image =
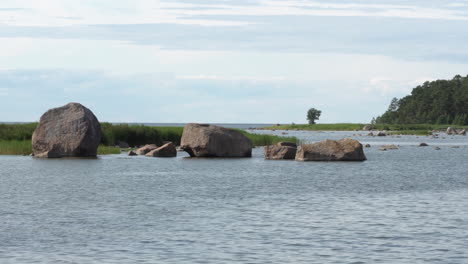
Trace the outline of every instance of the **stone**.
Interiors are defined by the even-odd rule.
[[[465,136],[466,134],[466,130],[464,129],[461,130],[457,132],[459,133],[456,134],[461,135]]]
[[[239,131],[213,125],[190,123],[185,126],[181,140],[181,148],[185,150],[191,157],[251,157],[253,144],[246,136]]]
[[[448,127],[446,131],[446,134],[449,135],[453,135],[457,134],[457,133],[456,129],[452,128],[453,127]]]
[[[421,143],[420,142],[419,147],[425,147],[430,146],[426,143]]]
[[[367,159],[364,153],[362,144],[355,140],[346,138],[339,140],[326,140],[316,143],[299,146],[296,155],[295,159],[298,161],[363,161]]]
[[[364,131],[368,131],[372,130],[372,126],[370,125],[366,125],[361,129]]]
[[[365,144],[365,148],[371,148],[371,145],[369,144]]]
[[[387,136],[387,134],[385,132],[381,131],[379,132],[378,132],[377,136],[381,137],[382,136]]]
[[[128,154],[128,156],[136,156],[139,154],[137,154],[133,151],[129,151]]]
[[[137,149],[135,152],[137,155],[145,155],[151,151],[152,151],[158,148],[157,145],[153,144],[148,144],[144,146]]]
[[[375,136],[373,132],[371,132],[367,134],[369,135],[367,136],[371,136],[374,137]]]
[[[67,105],[49,110],[41,116],[40,121],[32,136],[32,147],[34,156],[38,158],[51,158],[74,157],[96,157],[98,146],[101,140],[101,127],[99,121],[89,109],[78,103],[69,103]]]
[[[177,156],[177,152],[176,148],[172,142],[169,142],[158,148],[151,151],[146,154],[146,156],[151,157],[175,157]]]
[[[395,150],[399,149],[396,145],[392,144],[386,144],[388,145],[384,145],[379,148],[379,150],[383,151],[390,150]]]
[[[435,147],[432,149],[437,150],[441,150],[441,148],[439,147]]]
[[[275,145],[267,146],[264,147],[264,155],[265,159],[270,160],[291,160],[295,159],[296,154],[297,150],[297,145],[294,143],[284,142],[280,142]]]

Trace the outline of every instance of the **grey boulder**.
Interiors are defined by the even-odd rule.
[[[101,140],[101,127],[99,121],[89,109],[78,103],[69,103],[67,105],[49,110],[41,116],[40,121],[32,136],[32,147],[34,157],[41,158],[83,157],[95,157],[97,154],[97,149]]]
[[[185,126],[181,140],[181,148],[185,151],[192,157],[251,157],[253,144],[248,138],[239,131],[213,125],[190,123]]]
[[[362,144],[355,140],[346,138],[339,140],[327,140],[311,144],[299,146],[297,152],[295,159],[299,161],[363,161],[367,159],[364,153]]]
[[[297,150],[297,146],[295,143],[285,142],[280,142],[275,145],[267,146],[264,147],[264,155],[265,159],[270,160],[291,160],[295,159],[296,154]]]

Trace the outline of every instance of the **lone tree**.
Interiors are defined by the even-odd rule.
[[[321,111],[314,108],[312,108],[308,110],[307,115],[307,119],[310,125],[311,124],[315,124],[315,120],[319,120],[321,113]]]

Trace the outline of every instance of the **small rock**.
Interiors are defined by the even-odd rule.
[[[448,135],[452,135],[457,134],[457,133],[456,129],[452,128],[453,127],[448,127],[446,131],[447,136]]]
[[[382,132],[378,132],[377,136],[382,137],[383,136],[387,136],[387,134],[385,132],[381,131]]]
[[[137,156],[137,154],[133,151],[129,151],[128,154],[128,156]]]
[[[365,144],[366,149],[367,148],[370,148],[372,146],[369,144]]]
[[[466,130],[464,129],[459,131],[458,130],[458,135],[461,135],[466,136]]]
[[[389,145],[384,145],[379,148],[379,150],[385,151],[388,150],[396,150],[399,148],[396,145],[392,144],[387,144]]]
[[[152,144],[148,144],[142,147],[137,149],[136,152],[137,155],[145,155],[151,151],[159,147],[156,146],[158,145]]]
[[[371,132],[367,134],[369,135],[367,136],[371,136],[374,137],[375,136],[373,132]]]
[[[421,143],[420,142],[419,147],[425,147],[430,146],[426,143]]]
[[[372,128],[373,127],[369,125],[365,125],[362,129],[364,131],[370,131]]]
[[[438,147],[435,147],[432,149],[436,150],[440,150],[442,148]]]
[[[177,151],[175,147],[172,142],[169,142],[158,148],[151,151],[144,156],[151,157],[176,157],[177,155]]]

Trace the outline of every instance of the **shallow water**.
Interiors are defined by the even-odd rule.
[[[368,161],[354,163],[275,161],[264,161],[261,147],[254,150],[252,159],[187,159],[180,151],[178,158],[163,159],[117,155],[105,156],[92,160],[69,159],[57,160],[42,160],[18,156],[0,156],[0,263],[468,263],[468,164],[468,138],[460,136],[437,139],[413,136],[376,138],[355,135],[364,143],[371,143],[373,148],[365,149]],[[306,142],[330,138],[352,137],[356,132],[319,133],[315,132],[288,131],[289,135],[298,135]],[[398,151],[378,151],[378,145],[392,142],[401,146]],[[431,147],[415,147],[420,142],[430,143]],[[433,150],[437,144],[442,150]]]

